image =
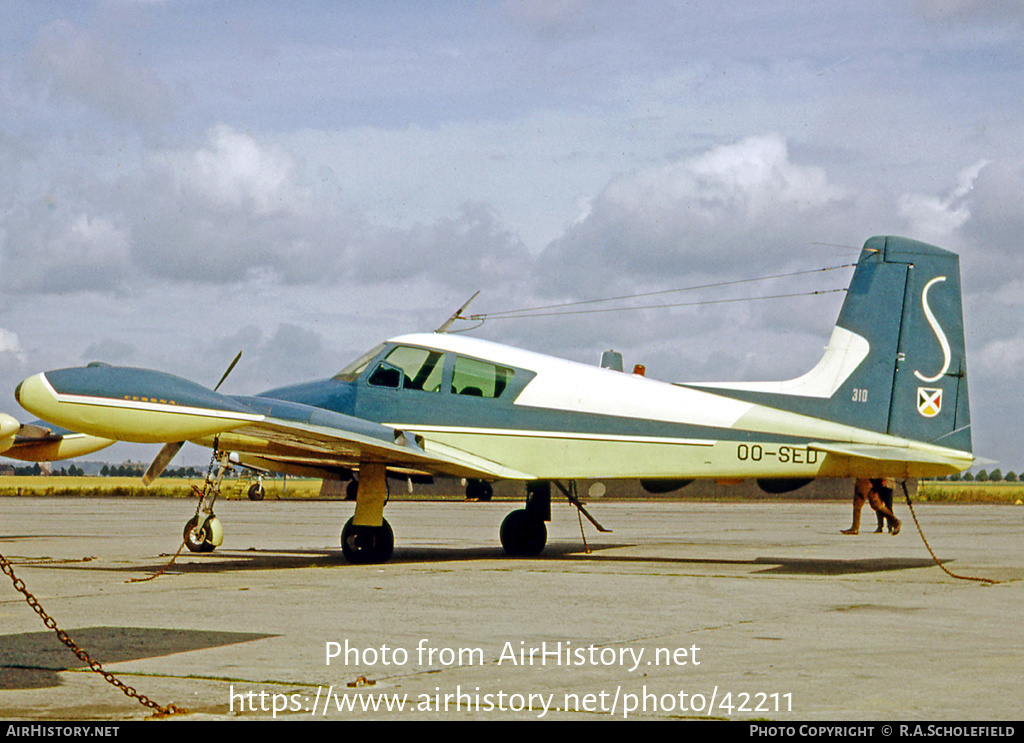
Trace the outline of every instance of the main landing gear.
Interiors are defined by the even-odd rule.
[[[506,554],[515,557],[532,557],[540,554],[546,546],[547,532],[545,522],[551,521],[551,490],[552,482],[545,481],[528,482],[526,507],[512,512],[503,520],[500,531],[500,540]],[[554,484],[577,510],[582,517],[586,517],[599,532],[606,533],[610,531],[597,522],[586,510],[578,498],[575,481],[569,481],[567,485],[553,480]]]
[[[359,478],[355,493],[356,506],[354,515],[345,525],[341,534],[341,547],[347,561],[354,564],[379,564],[387,561],[393,553],[394,537],[391,527],[383,517],[383,510],[388,498],[386,475],[386,467],[381,464],[364,464],[360,469]]]
[[[500,530],[500,538],[503,549],[509,556],[520,557],[532,557],[540,554],[546,545],[547,533],[545,523],[551,520],[551,483],[544,481],[528,482],[526,507],[512,512],[503,520]]]
[[[257,482],[250,485],[247,491],[247,496],[250,501],[262,501],[265,497],[265,488],[263,482],[263,475],[258,475]]]

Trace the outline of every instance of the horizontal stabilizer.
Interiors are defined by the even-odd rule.
[[[957,466],[961,469],[971,466],[973,458],[969,453],[950,450],[948,455],[938,452],[928,452],[915,448],[866,444],[823,442],[809,442],[808,449],[846,456],[878,461],[901,462],[923,462],[936,464]]]

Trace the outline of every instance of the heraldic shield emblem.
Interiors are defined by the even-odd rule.
[[[935,417],[941,411],[942,397],[942,388],[930,388],[918,387],[917,403],[918,411],[923,416],[928,418]]]

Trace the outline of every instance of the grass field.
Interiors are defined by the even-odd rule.
[[[193,497],[192,484],[200,488],[204,481],[199,478],[160,478],[148,487],[143,486],[139,477],[4,476],[0,478],[0,496],[91,496],[162,497]],[[288,478],[285,495],[289,498],[306,498],[319,496],[321,480]],[[220,498],[247,498],[246,491],[252,480],[226,480]],[[284,480],[268,480],[263,481],[267,498],[280,498],[284,493]]]
[[[918,499],[932,502],[983,503],[1014,503],[1021,504],[1024,500],[1024,484],[1018,483],[994,482],[950,482],[924,481],[919,484]]]
[[[162,478],[145,488],[138,477],[2,476],[0,480],[0,496],[78,496],[165,497],[180,498],[195,497],[191,485],[202,486],[202,479]],[[1024,483],[952,482],[921,481],[915,500],[932,502],[1021,504],[1024,500]],[[286,482],[281,479],[265,479],[264,484],[267,499],[295,499],[314,498],[320,496],[321,480],[288,478]],[[226,480],[220,498],[245,499],[251,480]],[[461,487],[450,493],[419,492],[411,496],[403,491],[400,497],[418,499],[463,499]],[[810,494],[798,490],[791,494],[768,496],[758,493],[760,498],[768,497],[783,500],[806,500]],[[675,494],[658,496],[658,499],[703,499],[684,489]],[[849,499],[848,487],[843,487],[833,496],[811,496],[815,499]],[[901,497],[901,491],[897,487],[896,496]],[[504,499],[496,493],[496,499]]]

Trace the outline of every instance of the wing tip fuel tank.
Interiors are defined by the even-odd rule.
[[[21,426],[19,422],[11,416],[0,412],[0,440],[2,440],[13,436],[19,431]]]

